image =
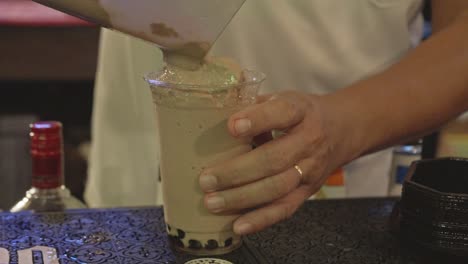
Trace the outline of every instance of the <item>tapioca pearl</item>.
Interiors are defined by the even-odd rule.
[[[209,250],[215,249],[219,247],[218,242],[216,240],[212,239],[211,239],[207,241],[207,244],[205,244],[205,248]]]
[[[186,264],[233,264],[233,263],[226,260],[213,258],[200,258],[198,259],[190,260],[190,261],[183,263]]]
[[[178,236],[169,235],[169,239],[173,245],[178,246],[176,247],[184,248],[185,246],[182,240],[177,237]]]
[[[177,229],[177,233],[179,238],[181,239],[185,238],[185,232],[183,230],[179,229]]]
[[[233,241],[233,238],[231,237],[227,239],[226,239],[224,243],[224,246],[227,247],[231,246]]]
[[[185,246],[182,240],[178,239],[176,241],[176,245],[179,247],[184,248]]]
[[[200,241],[192,239],[191,238],[188,242],[189,245],[187,246],[191,249],[202,249],[202,243]]]

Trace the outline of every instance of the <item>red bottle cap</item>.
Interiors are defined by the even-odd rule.
[[[62,124],[57,121],[39,121],[41,122],[36,122],[30,125],[31,152],[40,152],[35,154],[43,155],[47,155],[47,152],[61,152],[62,148]]]
[[[62,123],[55,121],[43,121],[39,122],[36,122],[30,125],[30,151],[32,159],[33,174],[32,181],[34,187],[43,189],[56,188],[61,186],[63,182],[63,156],[62,127]]]
[[[31,131],[32,132],[42,133],[49,134],[55,134],[59,132],[61,132],[62,126],[61,122],[55,121],[38,121],[40,122],[36,122],[30,125]]]

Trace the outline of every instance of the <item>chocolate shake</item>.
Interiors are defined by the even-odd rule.
[[[250,142],[236,139],[229,135],[227,128],[227,118],[234,113],[255,102],[257,91],[264,78],[263,74],[250,71],[236,72],[232,67],[218,61],[202,65],[197,71],[188,71],[170,66],[165,68],[162,72],[150,74],[147,78],[151,86],[160,138],[160,159],[165,218],[170,238],[176,248],[197,255],[213,255],[226,253],[240,246],[240,237],[232,232],[233,222],[239,215],[215,215],[208,212],[203,203],[203,193],[198,184],[198,178],[203,168],[231,158],[251,150]]]

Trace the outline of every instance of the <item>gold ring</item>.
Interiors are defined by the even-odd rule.
[[[294,167],[299,174],[300,174],[301,182],[303,181],[303,172],[301,168],[297,165],[294,166]]]

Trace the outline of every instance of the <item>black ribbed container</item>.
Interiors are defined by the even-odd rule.
[[[400,205],[400,234],[403,239],[429,249],[439,251],[447,254],[461,256],[468,256],[468,159],[460,158],[440,158],[438,159],[422,160],[413,162],[403,184],[403,190]]]

